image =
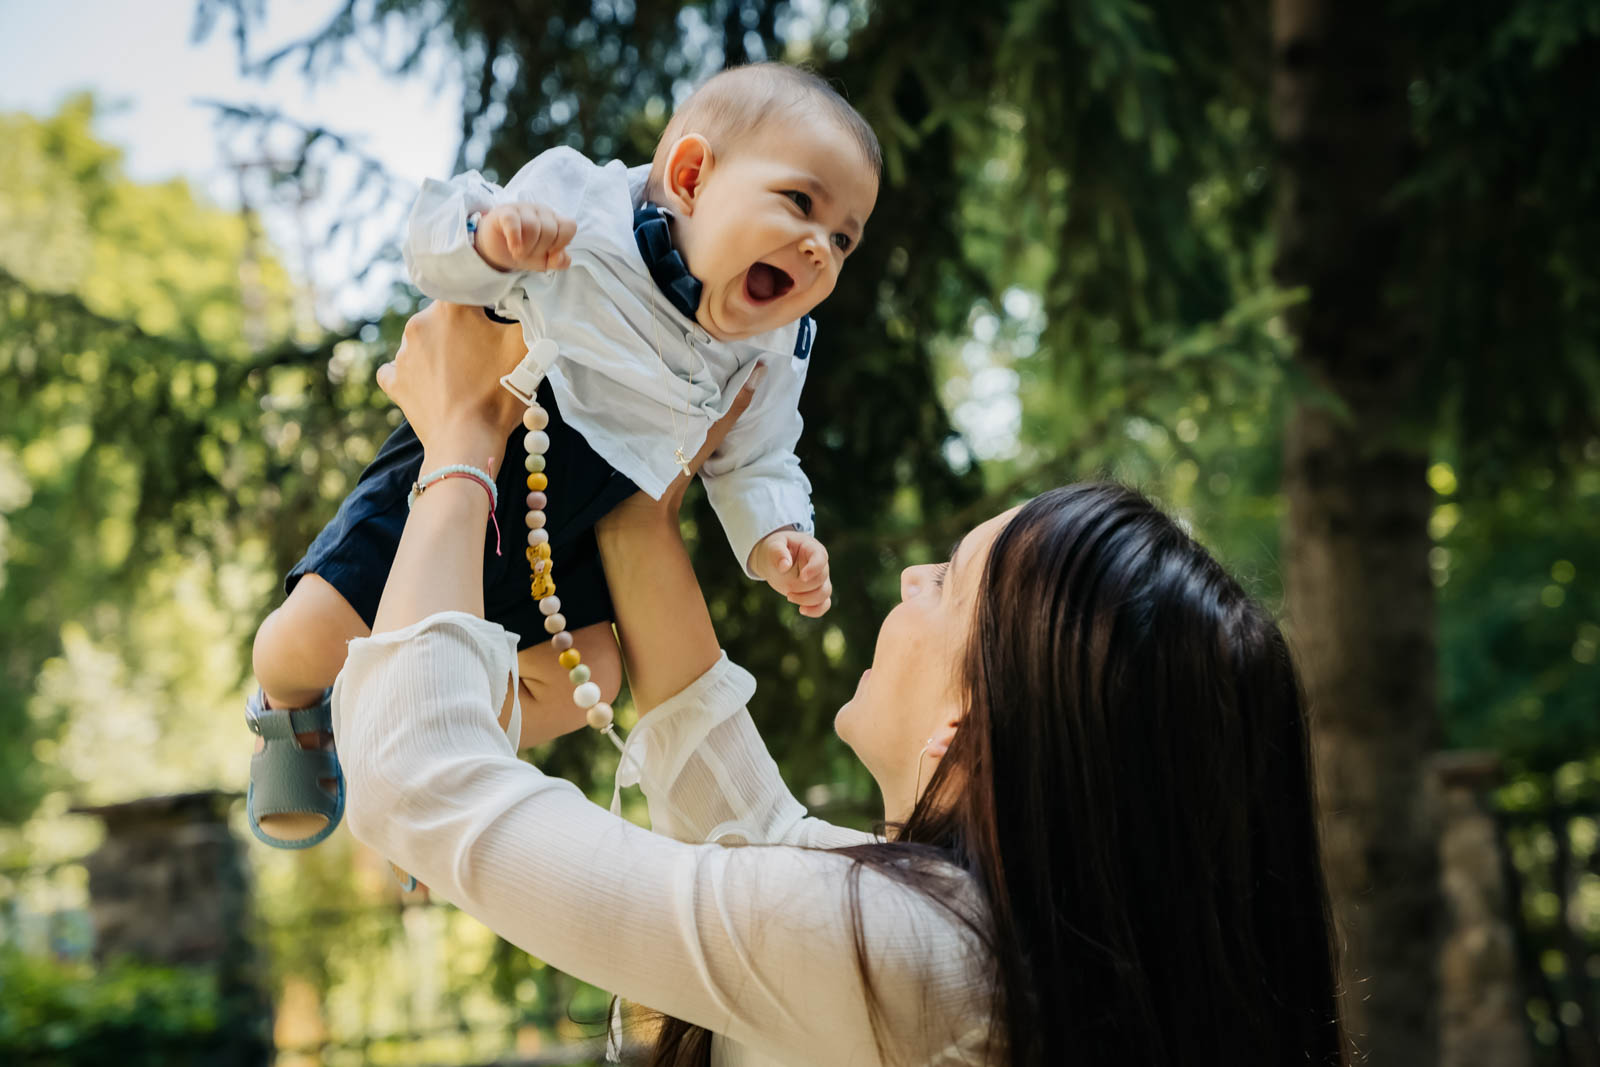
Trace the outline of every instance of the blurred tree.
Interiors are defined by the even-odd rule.
[[[1333,398],[1298,402],[1289,424],[1285,455],[1287,578],[1290,611],[1314,708],[1336,909],[1347,936],[1351,1023],[1376,1063],[1429,1063],[1437,1056],[1433,988],[1439,902],[1422,767],[1440,739],[1430,522],[1436,501],[1429,483],[1430,453],[1443,446],[1456,452],[1462,489],[1490,511],[1496,493],[1538,469],[1570,486],[1600,427],[1594,288],[1594,221],[1571,212],[1600,183],[1600,156],[1589,133],[1600,92],[1591,74],[1600,51],[1600,19],[1586,6],[1519,3],[1493,9],[1438,3],[1375,4],[1360,13],[1321,0],[1275,2],[1273,120],[1278,151],[1277,271],[1282,282],[1308,287],[1309,299],[1290,314],[1298,364]]]
[[[381,425],[387,410],[370,401],[368,376],[341,392],[342,371],[361,356],[336,335],[302,346],[288,341],[290,281],[242,217],[203,204],[179,181],[144,186],[122,177],[118,153],[92,136],[93,102],[76,98],[50,119],[0,116],[7,152],[0,162],[0,411],[0,693],[0,822],[24,818],[47,785],[47,762],[36,758],[35,743],[59,732],[60,710],[34,697],[40,669],[61,652],[65,625],[149,658],[126,623],[148,576],[185,554],[224,560],[266,548],[279,559],[305,544],[308,502],[336,494],[351,464],[346,434],[364,408]],[[265,352],[248,352],[241,339],[251,331],[276,342]]]

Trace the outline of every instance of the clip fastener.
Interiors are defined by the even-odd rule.
[[[527,406],[536,403],[536,391],[544,376],[544,371],[553,361],[558,353],[558,347],[554,341],[548,338],[542,338],[534,344],[516,368],[500,378],[500,384]]]

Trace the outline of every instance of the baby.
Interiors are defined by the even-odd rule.
[[[703,85],[675,112],[648,166],[596,165],[569,148],[543,152],[501,189],[474,173],[424,185],[410,220],[404,258],[418,288],[435,299],[484,306],[490,316],[520,323],[530,356],[513,376],[549,416],[547,450],[530,456],[519,428],[496,475],[498,529],[515,538],[530,510],[542,511],[537,539],[548,542],[566,625],[561,654],[612,700],[620,683],[620,659],[594,526],[636,490],[658,497],[688,468],[711,427],[748,382],[757,384],[749,407],[699,473],[740,566],[815,618],[829,609],[827,551],[814,536],[809,484],[793,451],[802,427],[797,406],[816,332],[808,313],[831,293],[876,201],[882,158],[872,129],[829,85],[808,72],[775,63],[726,70]],[[286,578],[287,601],[261,625],[253,661],[260,688],[246,719],[263,741],[252,761],[248,819],[257,838],[280,848],[305,848],[326,838],[343,815],[343,786],[331,745],[326,691],[343,663],[346,642],[369,632],[419,474],[423,448],[405,423],[386,441],[334,518]],[[532,563],[513,542],[500,554],[493,531],[485,535],[485,616],[519,635],[519,668],[527,745],[577,728],[585,721],[530,590]]]

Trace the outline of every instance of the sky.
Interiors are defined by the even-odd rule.
[[[71,93],[91,89],[105,107],[97,132],[125,151],[125,172],[138,181],[158,181],[181,175],[211,201],[236,209],[240,200],[237,173],[229,168],[213,110],[199,101],[206,98],[279,110],[297,120],[350,135],[409,192],[425,177],[448,177],[457,150],[461,84],[447,56],[437,55],[423,75],[399,82],[382,76],[372,58],[351,50],[348,65],[313,86],[294,63],[282,63],[270,79],[241,77],[231,23],[221,22],[201,44],[193,44],[194,0],[0,0],[0,110],[49,114]],[[329,323],[375,309],[396,272],[382,269],[363,282],[354,276],[371,261],[374,247],[398,233],[377,233],[376,226],[400,226],[407,195],[365,232],[342,241],[318,240],[335,216],[341,191],[350,187],[354,167],[332,170],[319,198],[298,210],[252,197],[271,238],[296,274],[308,274],[319,297],[319,316]],[[339,5],[338,0],[271,0],[266,25],[258,31],[251,52],[259,54],[318,29]],[[260,151],[234,138],[233,157],[246,159]]]

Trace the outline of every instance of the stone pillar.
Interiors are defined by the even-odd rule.
[[[1442,893],[1447,911],[1440,960],[1440,1067],[1529,1067],[1533,1058],[1524,1020],[1524,991],[1520,986],[1508,908],[1520,905],[1507,899],[1494,820],[1487,807],[1486,794],[1500,782],[1499,758],[1490,752],[1454,751],[1437,754],[1433,762],[1434,793],[1439,821],[1439,861]]]
[[[224,1057],[228,1065],[268,1064],[271,1058],[272,1001],[260,957],[249,937],[250,891],[244,855],[227,824],[228,807],[239,795],[210,791],[145,798],[125,803],[73,809],[102,818],[107,833],[103,845],[86,860],[97,962],[126,957],[150,964],[206,968],[214,972],[223,1001],[222,1035],[229,1046]]]

